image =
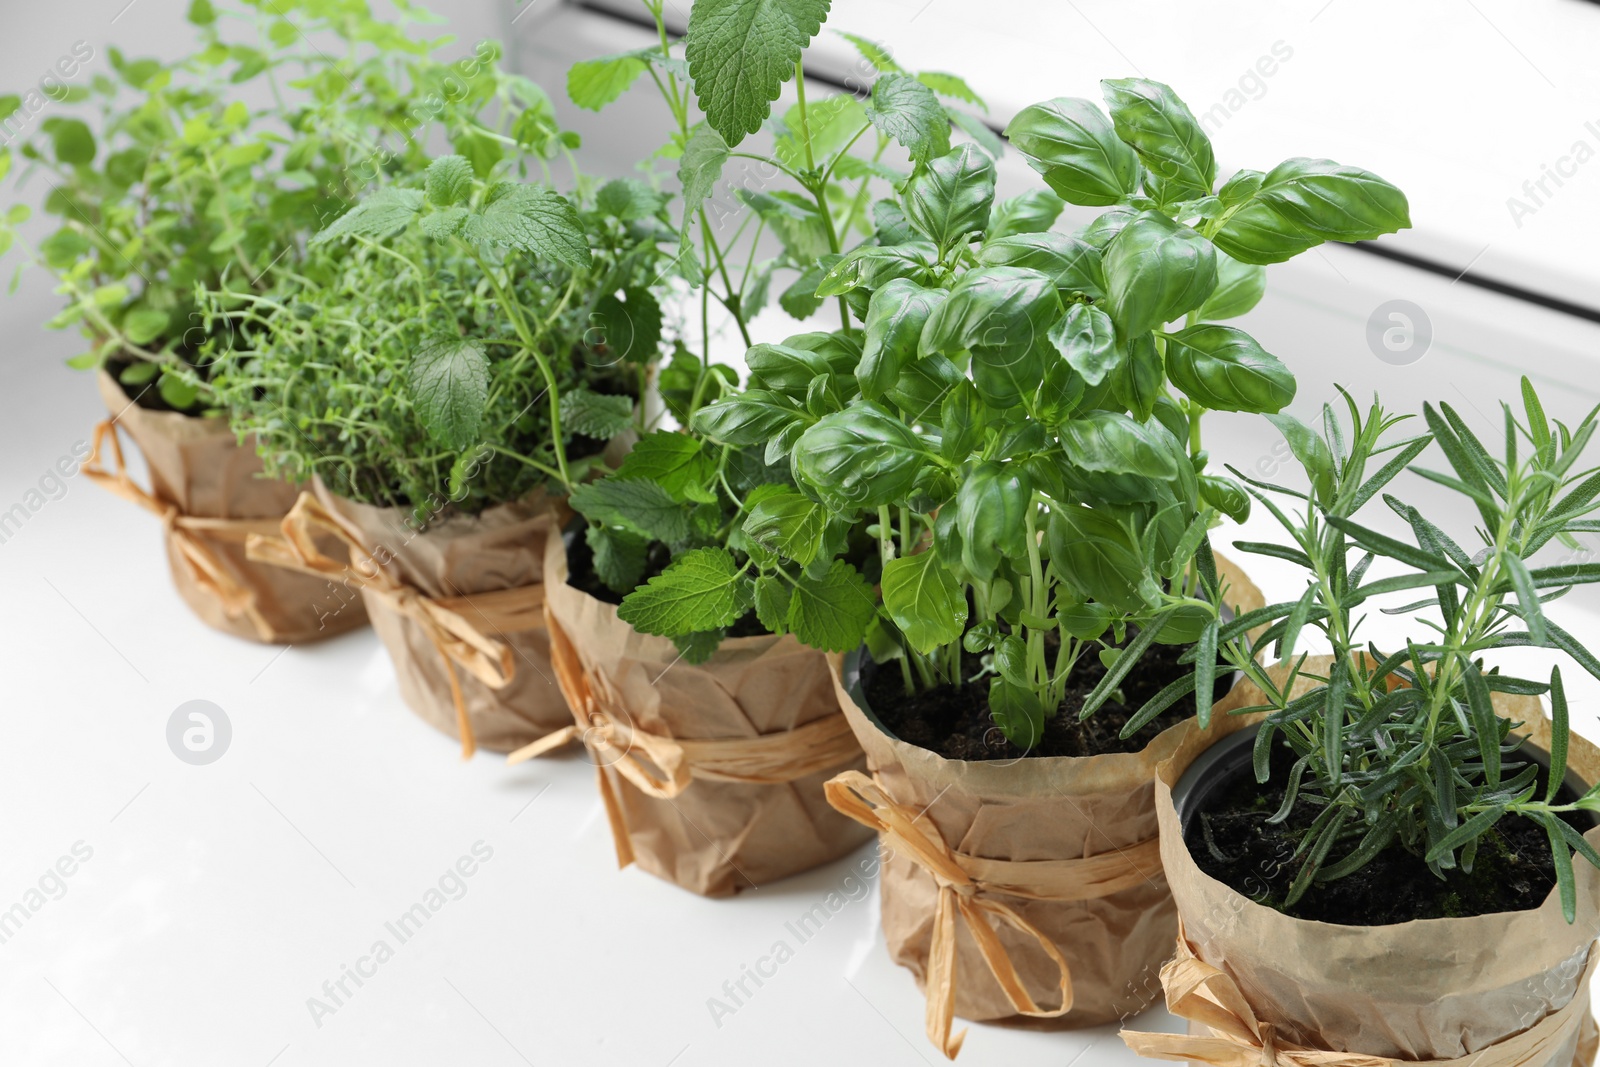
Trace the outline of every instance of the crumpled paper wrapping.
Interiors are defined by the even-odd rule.
[[[684,662],[669,639],[639,633],[618,617],[617,608],[569,585],[566,553],[561,537],[552,535],[545,544],[546,609],[568,639],[591,685],[608,693],[611,715],[625,714],[629,729],[680,740],[749,738],[789,731],[838,712],[826,658],[789,635],[727,639],[710,661],[696,666]],[[831,809],[822,786],[836,771],[862,767],[861,757],[780,785],[698,780],[673,799],[650,797],[616,770],[617,748],[590,745],[590,753],[617,799],[633,860],[648,872],[698,894],[721,898],[804,871],[849,853],[873,834]]]
[[[1170,789],[1198,755],[1222,737],[1259,721],[1260,715],[1227,716],[1225,710],[1263,702],[1258,689],[1243,682],[1220,703],[1211,735],[1186,734],[1158,769],[1156,788],[1163,864],[1189,940],[1199,958],[1231,975],[1260,1020],[1272,1023],[1283,1039],[1315,1049],[1418,1060],[1458,1058],[1476,1053],[1531,1026],[1576,996],[1589,997],[1585,971],[1591,945],[1600,929],[1600,872],[1576,857],[1577,922],[1566,924],[1556,889],[1537,909],[1460,918],[1430,919],[1379,927],[1346,926],[1296,919],[1255,903],[1198,870],[1183,840]],[[1551,730],[1537,698],[1493,694],[1499,713],[1528,724],[1518,732],[1547,750]],[[1591,783],[1600,780],[1600,749],[1573,733],[1568,756],[1569,767]],[[1579,1058],[1580,1033],[1576,1032],[1546,1062],[1552,1067],[1587,1066],[1594,1054],[1592,1039]],[[1330,658],[1308,660],[1308,671],[1325,675]],[[1600,847],[1600,827],[1584,836]]]
[[[834,657],[837,696],[862,745],[873,773],[900,804],[924,811],[950,848],[982,858],[1018,861],[1076,859],[1129,848],[1157,837],[1154,771],[1197,727],[1192,719],[1167,729],[1139,752],[1080,757],[1032,757],[1015,760],[954,761],[887,735],[845,689]],[[1115,1022],[1160,1000],[1159,967],[1171,955],[1177,927],[1171,896],[1161,869],[1151,862],[1140,885],[1108,896],[1084,901],[1035,900],[1003,895],[999,898],[1049,937],[1070,964],[1075,1005],[1068,1014],[1052,1019],[1030,1019],[1017,1015],[982,957],[965,923],[956,924],[955,1015],[974,1021],[1003,1020],[1039,1028],[1077,1028]],[[891,958],[911,970],[925,992],[938,889],[932,875],[904,855],[886,855],[881,873],[882,925]],[[1029,994],[1043,1007],[1060,1005],[1059,969],[1029,936],[1004,925],[998,934]],[[1218,565],[1228,584],[1228,600],[1242,612],[1264,605],[1260,592],[1243,572],[1219,555]]]
[[[313,481],[314,494],[340,525],[401,582],[432,598],[458,597],[537,585],[543,582],[545,542],[560,516],[542,492],[522,502],[494,506],[476,516],[452,515],[437,519],[420,532],[408,523],[410,509],[369,506],[338,497],[317,479]],[[513,633],[502,633],[483,621],[479,629],[512,648],[514,673],[507,686],[495,690],[462,670],[457,675],[476,745],[497,752],[510,752],[572,722],[550,664],[548,634],[542,623]],[[420,717],[440,731],[460,740],[447,663],[421,626],[398,612],[365,588],[360,593],[375,630],[391,654],[402,698]]]
[[[290,510],[298,495],[298,487],[262,476],[263,466],[250,441],[241,446],[225,420],[193,417],[174,412],[148,410],[135,404],[108,372],[98,374],[99,391],[117,426],[127,431],[144,455],[151,480],[150,495],[177,508],[179,515],[203,519],[264,520],[263,533]],[[201,541],[231,580],[246,590],[254,613],[267,630],[246,612],[230,612],[218,595],[198,578],[196,570],[177,545],[171,529],[167,536],[167,554],[174,583],[181,598],[207,625],[236,637],[269,643],[302,644],[341,634],[366,624],[366,614],[359,602],[350,607],[328,581],[249,561],[245,553],[246,522],[234,529],[190,530],[185,534]]]

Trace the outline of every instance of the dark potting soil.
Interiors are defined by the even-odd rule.
[[[990,716],[987,696],[993,674],[976,677],[983,669],[979,656],[963,652],[962,669],[966,681],[908,695],[897,667],[875,667],[863,677],[867,702],[882,724],[896,737],[951,759],[990,760],[1058,756],[1076,757],[1141,750],[1162,731],[1194,715],[1193,695],[1183,698],[1125,740],[1118,736],[1123,726],[1149,698],[1193,669],[1177,662],[1188,646],[1154,645],[1121,685],[1124,702],[1108,701],[1085,721],[1079,721],[1079,709],[1106,672],[1096,656],[1087,655],[1075,666],[1058,713],[1047,719],[1041,744],[1028,751],[1006,740]],[[1228,688],[1228,675],[1219,673],[1216,696]]]
[[[584,536],[582,524],[574,524],[568,531],[567,547],[569,572],[567,584],[605,603],[620,606],[624,596],[613,590],[600,579],[593,567],[593,554]],[[645,570],[640,584],[661,573],[671,562],[671,556],[665,545],[657,542],[650,546]],[[763,636],[770,633],[760,622],[752,610],[728,629],[727,637],[744,637]]]
[[[1292,858],[1301,837],[1313,821],[1319,809],[1299,799],[1285,824],[1270,824],[1266,821],[1282,804],[1285,782],[1295,759],[1280,740],[1272,756],[1272,782],[1258,785],[1248,764],[1238,769],[1224,786],[1212,793],[1187,827],[1185,842],[1199,869],[1250,898],[1296,918],[1344,925],[1381,926],[1428,918],[1463,917],[1536,908],[1547,898],[1556,881],[1546,830],[1532,821],[1515,815],[1504,818],[1481,839],[1472,872],[1446,871],[1443,880],[1432,872],[1421,857],[1396,844],[1378,855],[1371,863],[1349,876],[1313,886],[1292,908],[1281,905],[1300,866]],[[1580,818],[1568,819],[1581,833],[1590,827]],[[1346,854],[1353,841],[1332,853],[1331,861]],[[1563,788],[1565,803],[1576,798]],[[1540,795],[1548,778],[1541,774]]]

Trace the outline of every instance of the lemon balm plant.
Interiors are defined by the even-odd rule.
[[[869,517],[881,547],[883,617],[870,636],[874,658],[897,660],[908,691],[958,687],[971,675],[962,654],[984,656],[988,710],[1008,740],[1023,751],[1036,746],[1083,662],[1105,668],[1075,712],[1085,717],[1114,696],[1152,643],[1200,644],[1200,660],[1211,662],[1219,625],[1190,564],[1207,531],[1223,513],[1242,516],[1249,503],[1238,483],[1207,472],[1199,425],[1206,410],[1276,413],[1294,397],[1294,379],[1285,365],[1242,330],[1213,321],[1249,311],[1262,293],[1262,267],[1326,240],[1368,239],[1408,224],[1405,197],[1373,174],[1324,161],[1290,160],[1266,175],[1245,171],[1218,188],[1211,145],[1186,106],[1165,85],[1137,79],[1104,83],[1109,114],[1088,101],[1061,99],[1027,108],[1007,127],[1010,140],[1064,200],[1110,208],[1073,236],[1016,221],[1016,211],[994,204],[994,162],[978,144],[966,144],[922,162],[879,215],[899,222],[847,253],[823,274],[817,292],[867,300],[861,359],[848,377],[828,368],[790,375],[782,388],[754,388],[702,409],[695,426],[715,440],[742,447],[764,442],[769,462],[788,458],[795,479],[783,532],[795,534],[812,524]],[[1129,712],[1125,733],[1133,733],[1183,697],[1209,706],[1214,671],[1184,671]],[[756,347],[751,358],[807,366],[803,356]]]

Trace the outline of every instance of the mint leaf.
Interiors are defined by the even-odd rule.
[[[588,238],[577,212],[565,198],[546,188],[509,182],[495,186],[484,209],[467,217],[461,235],[471,242],[510,246],[543,258],[552,259],[574,268],[583,269],[591,265]]]
[[[874,85],[870,100],[865,109],[867,117],[877,129],[907,148],[913,161],[924,162],[950,151],[950,119],[931,88],[909,75],[897,73],[881,76]]]
[[[313,238],[311,243],[320,244],[348,236],[375,238],[387,237],[402,229],[414,219],[422,207],[423,192],[387,186],[354,207]]]
[[[603,526],[589,526],[584,533],[591,552],[595,572],[607,586],[618,593],[627,594],[637,587],[644,574],[650,540],[624,530]]]
[[[488,361],[482,349],[472,342],[457,338],[439,341],[424,347],[414,355],[408,368],[408,388],[413,403],[430,436],[448,448],[462,449],[476,442],[488,400]]]
[[[666,202],[667,196],[638,179],[622,178],[610,181],[601,187],[596,196],[596,206],[599,211],[625,221],[635,221],[653,216]]]
[[[866,629],[876,615],[876,604],[872,589],[854,567],[842,560],[835,560],[825,576],[819,580],[803,575],[795,586],[788,613],[788,628],[799,640],[813,648],[825,651],[845,652],[858,647],[865,641]]]
[[[792,598],[791,589],[786,581],[778,577],[764,576],[756,580],[754,591],[754,605],[759,621],[772,633],[782,633],[787,631],[787,620]]]
[[[916,75],[917,80],[931,89],[939,95],[962,101],[987,112],[988,108],[986,102],[970,86],[965,80],[958,76],[942,72],[923,72]]]
[[[729,146],[722,136],[709,125],[701,124],[694,128],[685,147],[679,164],[678,175],[681,184],[685,211],[683,228],[687,232],[688,225],[714,187],[729,156]]]
[[[662,327],[662,311],[658,301],[648,288],[641,286],[630,286],[622,290],[621,300],[615,293],[607,293],[597,299],[591,321],[600,333],[590,344],[603,344],[613,357],[643,364],[654,362],[661,341]]]
[[[422,216],[418,227],[424,235],[434,240],[442,240],[459,234],[470,212],[466,207],[454,206]]]
[[[600,394],[578,387],[565,392],[560,397],[559,405],[563,428],[566,432],[602,440],[608,440],[632,427],[634,400],[629,396]]]
[[[927,551],[915,555],[893,559],[883,569],[882,590],[885,608],[913,648],[923,655],[962,636],[968,615],[964,591],[951,572],[941,564],[935,552]]]
[[[613,477],[620,479],[641,479],[659,485],[674,497],[701,503],[715,503],[718,499],[712,487],[716,473],[716,461],[704,449],[698,439],[687,434],[666,430],[658,430],[642,438],[628,454]]]
[[[670,544],[684,540],[689,534],[688,512],[667,490],[653,482],[620,478],[613,476],[575,487],[569,499],[569,506],[593,522],[621,528],[629,532]]]
[[[726,549],[709,547],[694,550],[680,556],[662,573],[626,597],[618,612],[620,618],[644,633],[672,637],[728,627],[744,615],[753,605],[752,585]]]
[[[781,86],[793,76],[804,48],[821,27],[829,12],[830,0],[699,0],[691,9],[686,35],[685,52],[698,101],[711,126],[733,147],[758,130],[781,91]]]
[[[715,654],[726,634],[725,628],[707,631],[700,631],[674,636],[672,640],[681,653],[682,660],[686,663],[696,665],[706,662]]]
[[[852,33],[835,30],[836,34],[850,43],[865,60],[878,71],[885,74],[901,72],[903,68],[894,60],[889,52],[883,45],[864,37]]]
[[[598,111],[624,93],[648,67],[642,56],[644,49],[578,62],[569,69],[567,80],[567,92],[572,102],[581,108]]]
[[[471,195],[474,173],[471,163],[462,156],[451,155],[434,160],[426,170],[426,193],[428,201],[439,207],[449,207],[459,204]]]

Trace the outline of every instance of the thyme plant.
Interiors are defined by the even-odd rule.
[[[1596,411],[1571,428],[1548,420],[1535,389],[1523,378],[1521,419],[1505,404],[1503,440],[1489,448],[1448,404],[1424,407],[1428,433],[1404,440],[1385,440],[1398,422],[1375,401],[1365,418],[1347,393],[1348,428],[1325,406],[1321,434],[1285,415],[1277,420],[1310,482],[1306,493],[1250,480],[1249,492],[1273,514],[1289,536],[1286,544],[1239,543],[1239,549],[1294,562],[1306,571],[1306,589],[1297,599],[1255,610],[1220,628],[1221,656],[1265,693],[1267,715],[1255,740],[1254,768],[1257,781],[1269,781],[1273,745],[1286,744],[1294,756],[1281,807],[1268,821],[1282,824],[1298,803],[1317,812],[1294,853],[1298,868],[1284,903],[1292,905],[1316,885],[1351,875],[1388,847],[1404,848],[1422,857],[1434,872],[1470,871],[1486,837],[1509,815],[1531,819],[1547,831],[1566,917],[1574,919],[1573,853],[1600,866],[1600,857],[1565,817],[1578,810],[1600,811],[1600,784],[1576,800],[1561,799],[1570,726],[1560,667],[1552,668],[1548,683],[1508,676],[1484,664],[1485,653],[1526,646],[1556,648],[1598,678],[1600,660],[1545,614],[1544,605],[1578,585],[1600,581],[1600,566],[1590,563],[1537,564],[1533,557],[1552,541],[1599,530],[1600,472],[1580,462],[1596,428]],[[1414,467],[1415,473],[1471,502],[1481,520],[1470,552],[1419,509],[1383,489],[1435,442],[1450,466],[1446,473]],[[1521,754],[1511,722],[1491,702],[1493,693],[1549,695],[1553,716],[1549,773]],[[1359,637],[1366,607],[1376,597],[1412,589],[1427,595],[1413,603],[1386,609],[1415,625],[1403,648],[1383,650]],[[1410,531],[1409,540],[1392,537],[1355,521],[1360,509],[1379,494]],[[1315,631],[1332,647],[1332,664],[1325,677],[1309,671],[1305,652],[1294,658],[1303,634]],[[1270,650],[1287,660],[1288,676],[1276,682],[1263,666]],[[1291,516],[1273,498],[1297,502]],[[1303,694],[1290,695],[1295,683],[1313,682]],[[1377,561],[1389,575],[1368,579]]]

